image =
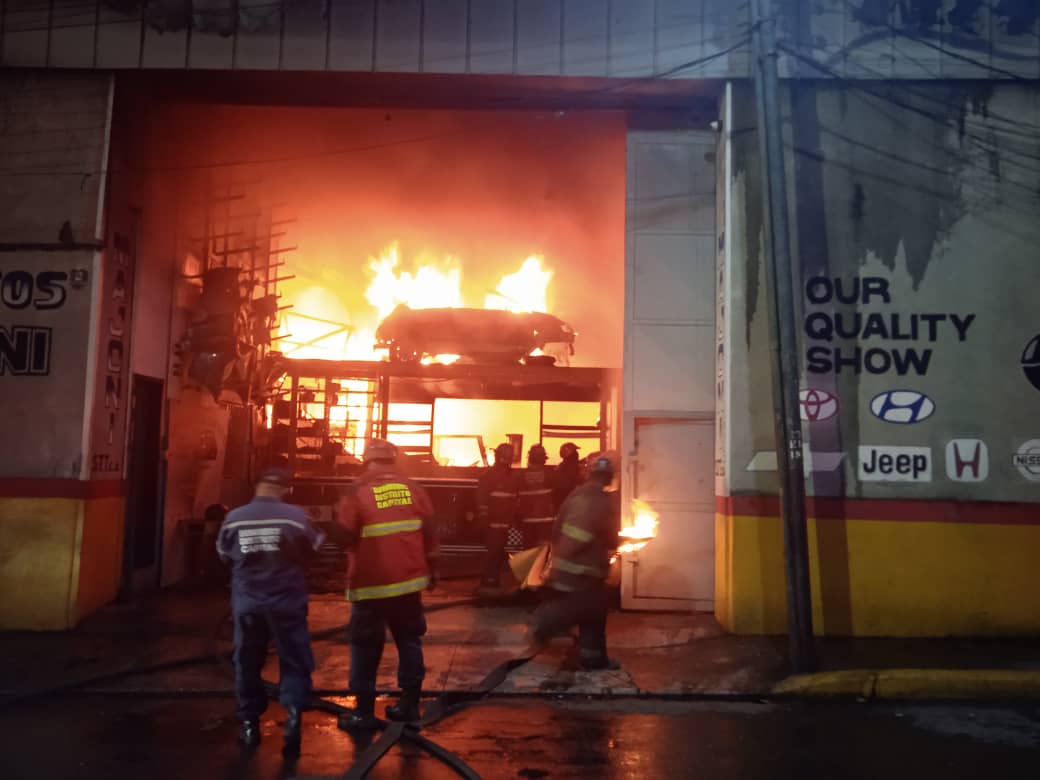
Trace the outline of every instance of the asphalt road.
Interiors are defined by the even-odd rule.
[[[976,779],[1040,778],[1040,708],[975,705],[903,705],[854,703],[718,703],[714,702],[497,700],[473,706],[434,726],[426,735],[459,755],[485,778],[710,778],[716,780],[763,778]],[[272,705],[262,725],[265,740],[253,754],[243,753],[234,741],[237,730],[230,698],[84,695],[44,701],[0,711],[0,775],[6,780],[169,779],[335,777],[349,768],[358,746],[325,714],[307,713],[302,756],[295,766],[284,764],[280,752],[281,708]],[[393,748],[370,778],[451,778],[457,775],[415,748]]]

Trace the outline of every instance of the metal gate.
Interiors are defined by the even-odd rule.
[[[623,503],[627,508],[634,497],[645,500],[660,514],[659,538],[641,552],[625,557],[622,563],[622,606],[628,608],[712,610],[714,602],[714,487],[716,183],[715,162],[716,139],[711,131],[630,131],[628,134],[626,229],[626,295],[623,409],[626,464],[622,479]]]

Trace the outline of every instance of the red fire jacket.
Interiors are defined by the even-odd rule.
[[[420,486],[402,476],[392,466],[377,466],[366,471],[360,476],[353,491],[341,497],[336,508],[336,521],[345,529],[350,547],[350,560],[346,596],[349,601],[356,601],[393,597],[424,590],[430,583],[430,562],[438,556],[438,546],[433,519],[433,507],[428,495]]]

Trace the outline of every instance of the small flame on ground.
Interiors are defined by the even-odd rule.
[[[659,528],[658,513],[644,501],[634,498],[631,505],[631,517],[627,524],[622,527],[618,534],[620,538],[631,540],[618,545],[617,554],[623,554],[637,551],[643,549],[651,540],[657,536]]]

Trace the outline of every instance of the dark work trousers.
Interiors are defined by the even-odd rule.
[[[364,600],[353,602],[349,626],[351,655],[350,684],[351,692],[356,695],[373,694],[376,688],[376,678],[384,647],[387,627],[389,629],[397,648],[399,660],[397,680],[401,689],[421,688],[425,673],[421,638],[427,630],[421,595],[417,592],[392,598]]]
[[[501,571],[506,558],[505,546],[507,541],[509,525],[493,521],[489,525],[485,537],[485,545],[487,550],[481,584],[490,587],[496,587],[500,586]]]
[[[273,638],[279,658],[280,669],[279,698],[283,706],[303,708],[309,703],[311,689],[311,676],[314,664],[307,624],[307,608],[290,610],[234,610],[234,643],[233,656],[239,720],[257,720],[266,708],[268,699],[260,676],[266,660],[269,641]]]
[[[538,522],[522,521],[523,542],[525,549],[528,549],[550,543],[552,535],[553,522],[549,521],[540,521]]]
[[[571,592],[561,592],[550,587],[546,589],[547,600],[536,609],[532,623],[534,638],[539,641],[547,641],[566,632],[573,626],[577,626],[579,631],[579,651],[583,661],[598,661],[606,658],[606,623],[608,607],[608,598],[605,583],[592,583],[586,588]]]

